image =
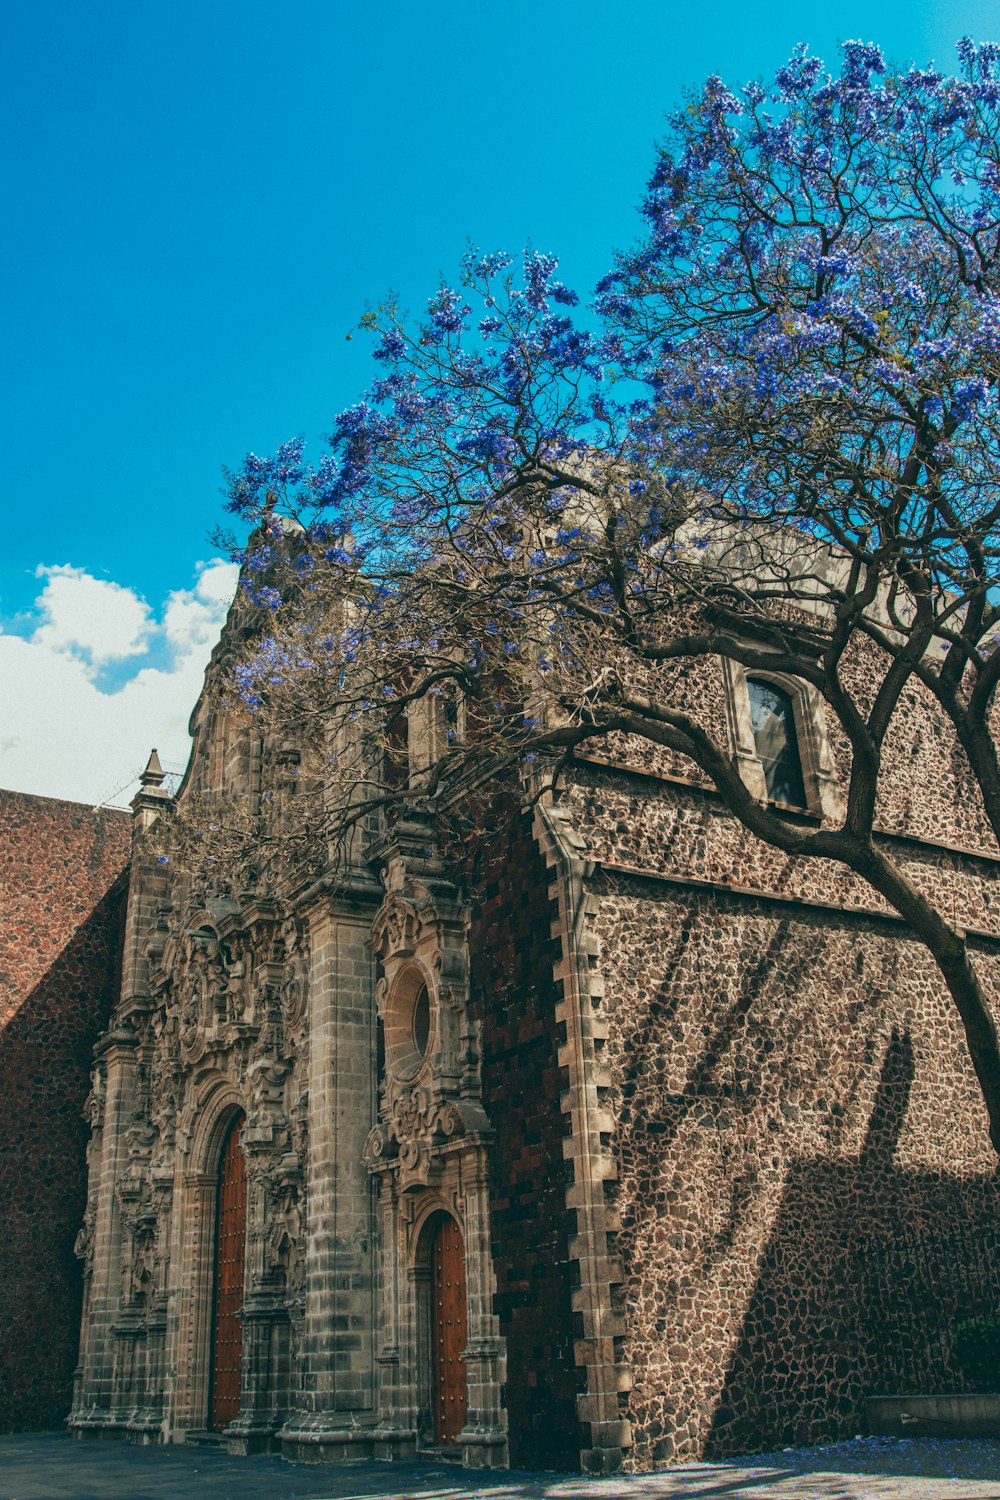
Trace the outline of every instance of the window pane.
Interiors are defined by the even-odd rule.
[[[747,684],[757,753],[762,763],[769,800],[803,808],[807,807],[791,697],[787,693],[772,684],[749,678]]]
[[[414,1000],[411,1023],[413,1045],[422,1058],[426,1052],[429,1038],[430,1022],[430,1009],[428,988],[425,983],[420,988]]]
[[[453,682],[448,682],[443,687],[441,693],[442,712],[445,735],[445,743],[449,746],[460,741],[462,737],[461,730],[459,692],[457,685]]]

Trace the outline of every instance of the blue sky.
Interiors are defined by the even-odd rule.
[[[637,230],[635,211],[665,112],[711,71],[737,83],[775,70],[799,39],[834,62],[839,38],[876,40],[893,59],[953,65],[955,38],[1000,34],[997,0],[842,3],[815,13],[794,3],[681,5],[645,0],[495,6],[441,3],[187,0],[164,6],[17,0],[7,9],[0,107],[7,146],[3,321],[4,527],[0,559],[0,643],[44,637],[89,676],[96,709],[141,670],[169,671],[181,647],[165,625],[169,599],[197,590],[220,511],[220,468],[304,430],[314,454],[334,412],[352,400],[371,378],[365,338],[345,339],[368,301],[393,286],[405,304],[418,307],[471,240],[480,247],[520,249],[527,240],[561,256],[563,277],[584,293]],[[92,608],[118,603],[83,584],[96,579],[138,598],[147,618],[130,651],[97,663],[86,623],[52,634],[54,583],[66,618],[74,579]],[[0,651],[0,785],[12,783],[2,747],[15,736],[25,765],[32,750],[14,725],[13,668]],[[29,789],[77,796],[39,772]],[[201,593],[221,596],[217,570]]]

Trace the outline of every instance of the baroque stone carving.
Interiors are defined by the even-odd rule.
[[[391,858],[385,871],[386,898],[372,928],[372,944],[382,961],[384,974],[376,989],[376,1003],[385,1028],[386,1071],[381,1083],[380,1122],[368,1139],[364,1158],[371,1171],[394,1170],[401,1188],[425,1185],[440,1174],[442,1159],[466,1139],[473,1148],[489,1137],[489,1123],[481,1099],[474,1027],[468,1013],[466,912],[453,887],[443,880],[409,876],[404,859]]]
[[[87,1121],[92,1132],[96,1132],[103,1124],[105,1101],[103,1071],[99,1068],[94,1071],[92,1087],[86,1098],[83,1109],[83,1116]]]

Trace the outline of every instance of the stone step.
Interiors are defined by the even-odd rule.
[[[460,1447],[421,1446],[417,1450],[418,1458],[429,1461],[457,1465],[462,1465],[462,1451]]]

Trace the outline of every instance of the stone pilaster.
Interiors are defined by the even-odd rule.
[[[260,1286],[246,1298],[243,1308],[243,1377],[240,1415],[225,1430],[228,1452],[242,1454],[270,1451],[277,1430],[286,1415],[282,1395],[287,1389],[288,1314],[277,1292]]]
[[[459,1437],[465,1467],[505,1467],[508,1461],[506,1414],[502,1406],[502,1393],[506,1378],[505,1344],[499,1333],[499,1321],[493,1311],[494,1282],[490,1244],[488,1201],[488,1163],[485,1151],[466,1157],[462,1163],[462,1205],[464,1213],[467,1283],[467,1345],[463,1355],[466,1368],[468,1400],[467,1421]]]
[[[268,1265],[265,1256],[267,1170],[271,1155],[257,1144],[247,1149],[248,1175],[248,1222],[245,1295],[242,1312],[243,1324],[241,1407],[239,1416],[224,1430],[230,1453],[268,1452],[273,1445],[275,1434],[287,1416],[288,1342],[289,1319],[278,1277]]]
[[[100,1130],[99,1179],[95,1202],[92,1269],[86,1313],[87,1324],[82,1341],[84,1351],[78,1386],[78,1403],[68,1421],[72,1430],[80,1436],[116,1426],[112,1410],[115,1360],[115,1342],[113,1326],[119,1308],[121,1284],[122,1230],[120,1210],[115,1189],[119,1174],[128,1156],[125,1132],[130,1122],[136,1066],[137,1036],[127,1022],[106,1035],[95,1050],[99,1069],[104,1079],[103,1117]]]
[[[154,927],[158,910],[165,900],[168,885],[167,868],[149,848],[145,840],[161,815],[171,804],[171,798],[162,785],[165,778],[155,749],[140,778],[141,786],[131,804],[133,816],[133,852],[122,957],[122,980],[117,1012],[119,1019],[126,1019],[134,1009],[146,1009],[148,981],[144,939]]]
[[[374,1120],[374,962],[370,945],[372,911],[379,892],[364,885],[354,896],[316,899],[303,914],[309,925],[309,1129],[306,1170],[306,1225],[305,1310],[297,1405],[280,1433],[282,1452],[299,1461],[326,1461],[370,1455],[375,1424],[373,1191],[362,1153]]]
[[[210,1296],[218,1183],[215,1173],[191,1172],[184,1177],[189,1232],[185,1246],[185,1265],[182,1271],[182,1285],[196,1290],[186,1330],[186,1343],[178,1352],[178,1381],[175,1399],[178,1423],[183,1428],[200,1429],[205,1425],[210,1381],[212,1304]]]
[[[400,1326],[401,1304],[404,1300],[400,1279],[401,1267],[405,1267],[405,1237],[398,1223],[398,1209],[394,1179],[390,1173],[376,1177],[379,1196],[379,1236],[378,1321],[380,1341],[376,1357],[378,1372],[378,1404],[379,1418],[374,1456],[383,1459],[409,1458],[416,1452],[417,1434],[417,1414],[415,1397],[410,1389],[410,1399],[404,1402],[401,1381],[401,1352],[402,1338]]]

